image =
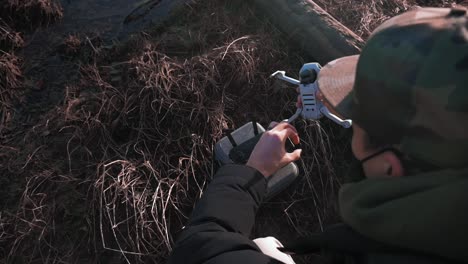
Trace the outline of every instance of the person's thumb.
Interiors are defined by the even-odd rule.
[[[291,153],[286,153],[286,159],[288,163],[291,162],[299,160],[302,152],[302,149],[298,149],[293,152]]]

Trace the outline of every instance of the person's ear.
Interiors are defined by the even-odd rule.
[[[365,175],[369,178],[392,177],[400,177],[404,175],[404,172],[402,164],[398,157],[394,152],[390,151],[386,151],[363,163],[363,168]]]
[[[388,151],[388,152],[383,153],[382,158],[384,159],[385,167],[385,173],[387,176],[394,177],[399,177],[404,176],[404,170],[403,165],[401,161],[397,155],[393,152],[392,151]]]

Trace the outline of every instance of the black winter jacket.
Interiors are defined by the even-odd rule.
[[[264,254],[249,237],[255,221],[255,216],[266,192],[267,183],[265,177],[259,172],[247,166],[237,165],[226,165],[219,170],[196,206],[188,223],[178,236],[174,249],[168,263],[173,264],[262,264],[282,263]],[[296,253],[320,253],[327,257],[330,263],[447,263],[447,261],[388,246],[366,238],[358,234],[345,225],[336,225],[314,236],[308,237],[285,246],[285,251]]]

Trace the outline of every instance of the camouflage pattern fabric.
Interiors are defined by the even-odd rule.
[[[340,214],[343,221],[349,225],[360,234],[378,241],[401,248],[413,250],[433,256],[434,255],[468,263],[468,224],[468,168],[439,170],[417,174],[413,174],[409,177],[404,177],[376,179],[369,178],[358,182],[345,184],[340,188],[339,199]],[[389,256],[374,263],[427,263],[415,259],[402,262]],[[438,263],[460,263],[446,261]]]
[[[468,165],[468,12],[462,8],[445,9],[441,8],[419,8],[391,19],[377,28],[367,43],[359,58],[352,92],[335,106],[335,110],[345,117],[349,117],[367,131],[371,137],[388,144],[399,144],[402,151],[412,158],[435,165],[441,168],[460,168]]]

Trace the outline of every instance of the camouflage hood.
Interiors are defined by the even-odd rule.
[[[468,261],[468,168],[459,170],[445,170],[399,178],[377,179],[366,179],[356,183],[345,184],[341,189],[339,197],[340,211],[343,221],[360,233],[370,238],[396,246],[460,261]]]
[[[442,8],[421,8],[403,14],[387,21],[376,30],[368,41],[360,56],[345,57],[330,63],[323,68],[318,77],[319,87],[327,100],[340,115],[351,119],[360,126],[373,138],[382,143],[399,145],[402,152],[417,160],[434,165],[439,168],[462,168],[468,164],[468,16],[466,10],[461,8],[446,9]]]

